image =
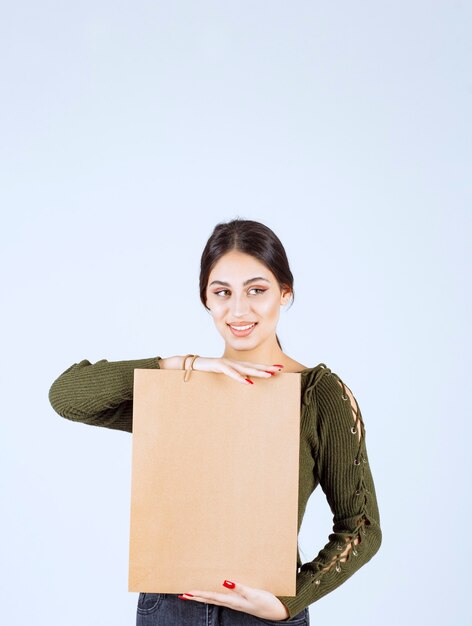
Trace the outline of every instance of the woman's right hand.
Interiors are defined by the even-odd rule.
[[[221,357],[205,357],[199,356],[194,360],[192,368],[193,370],[226,374],[237,381],[243,384],[254,384],[247,377],[251,377],[268,378],[282,370],[283,365],[271,364],[262,364]],[[183,361],[184,356],[174,356],[163,359],[159,359],[159,367],[162,369],[182,369]],[[187,367],[190,367],[190,363],[191,357],[187,357],[186,362]]]
[[[204,357],[198,356],[194,361],[192,366],[193,370],[218,373],[224,374],[244,384],[254,384],[248,377],[269,378],[282,370],[283,365],[271,364],[262,364],[221,357]],[[190,361],[187,359],[187,367]]]

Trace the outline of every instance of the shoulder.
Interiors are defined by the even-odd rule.
[[[355,401],[353,393],[346,383],[344,377],[324,364],[321,364],[325,366],[322,369],[322,374],[320,377],[320,382],[321,388],[329,394],[338,396],[340,391],[344,400],[346,396],[353,402]]]
[[[321,364],[325,366],[321,370],[316,387],[316,402],[318,406],[320,419],[330,421],[340,419],[345,425],[348,421],[354,434],[357,433],[360,440],[364,432],[364,427],[360,408],[355,395],[342,377],[324,364]]]
[[[305,392],[309,389],[316,389],[317,395],[321,396],[328,401],[334,401],[340,398],[344,401],[348,399],[355,404],[355,398],[353,393],[344,380],[338,373],[334,371],[324,363],[320,363],[313,367],[306,368],[301,372],[302,386]]]

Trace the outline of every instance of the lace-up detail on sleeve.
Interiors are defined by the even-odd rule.
[[[333,514],[333,532],[328,536],[329,541],[313,560],[302,565],[297,576],[297,596],[277,596],[289,609],[292,615],[302,607],[319,599],[340,585],[373,557],[381,545],[380,520],[373,479],[370,471],[366,446],[366,431],[360,408],[353,394],[341,378],[323,363],[309,375],[302,400],[302,410],[310,411],[313,418],[313,436],[316,444],[314,448],[316,455],[314,470],[316,475],[316,483],[321,485]]]

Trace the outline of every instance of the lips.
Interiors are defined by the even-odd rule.
[[[232,324],[228,324],[233,334],[238,337],[244,337],[250,334],[254,329],[257,323],[253,323],[249,322],[250,323],[239,323],[234,325]],[[241,326],[241,329],[237,328]]]

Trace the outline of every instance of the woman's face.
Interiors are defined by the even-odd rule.
[[[234,250],[222,256],[210,272],[206,293],[207,298],[206,302],[217,328],[227,345],[236,350],[252,350],[266,342],[270,347],[276,341],[275,336],[281,306],[287,303],[290,297],[290,290],[282,292],[273,273],[263,264],[251,255]],[[232,330],[231,325],[243,326],[255,324],[251,330],[238,332]]]

